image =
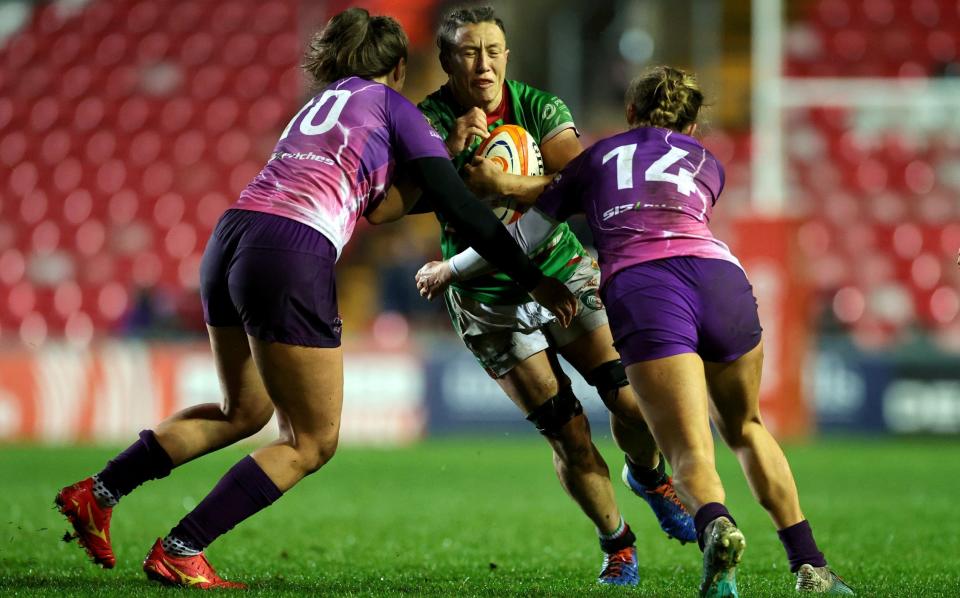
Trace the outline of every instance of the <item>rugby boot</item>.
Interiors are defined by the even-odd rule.
[[[696,542],[696,531],[693,519],[679,500],[672,483],[672,478],[667,477],[667,482],[658,486],[651,488],[637,481],[630,472],[629,466],[624,465],[621,477],[624,483],[633,493],[646,501],[653,511],[661,528],[669,538],[677,539],[681,544]]]
[[[108,569],[115,566],[116,560],[111,544],[109,530],[112,508],[99,506],[93,493],[93,478],[88,478],[60,490],[55,499],[55,503],[58,509],[70,522],[74,530],[73,534],[67,533],[64,537],[65,542],[76,539],[96,564]]]
[[[802,564],[797,574],[796,592],[819,593],[838,595],[855,595],[853,589],[839,576],[828,567],[815,567],[809,564]]]
[[[143,569],[148,578],[166,585],[208,590],[209,589],[247,589],[245,584],[225,580],[218,576],[202,552],[193,556],[177,556],[166,553],[163,549],[162,540],[158,538],[143,563]]]
[[[597,580],[599,584],[626,586],[636,586],[639,582],[638,564],[635,546],[630,546],[613,553],[605,554],[601,571]]]
[[[736,568],[741,559],[746,543],[742,533],[727,517],[719,517],[708,524],[704,532],[705,537],[703,557],[703,575],[699,594],[701,598],[739,598],[736,582]]]

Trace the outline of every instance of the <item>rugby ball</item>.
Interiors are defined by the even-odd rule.
[[[493,130],[477,149],[475,155],[491,160],[505,172],[512,174],[528,176],[536,176],[544,174],[543,159],[538,145],[526,130],[516,125],[501,125]],[[493,207],[494,214],[503,222],[508,224],[520,218],[521,213],[512,209],[513,202],[503,197],[487,198]]]

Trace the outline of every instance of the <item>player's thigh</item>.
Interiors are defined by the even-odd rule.
[[[555,355],[552,350],[548,349],[537,352],[516,363],[511,369],[495,380],[504,392],[525,415],[529,414],[558,394],[561,388],[569,384],[569,380],[561,371]]]
[[[605,324],[588,331],[578,337],[572,342],[558,348],[558,352],[585,378],[598,367],[613,361],[619,361],[620,357],[613,345],[613,339],[609,324]],[[601,399],[610,412],[625,422],[637,425],[642,423],[643,419],[636,396],[629,386],[625,385],[613,392],[608,392]]]
[[[266,341],[253,337],[249,337],[253,358],[271,400],[276,407],[283,432],[296,436],[305,435],[313,442],[335,443],[339,434],[343,397],[343,367],[341,347],[306,347]]]
[[[224,399],[223,411],[228,419],[239,419],[265,422],[273,413],[272,403],[252,357],[248,338],[242,326],[217,327],[208,325],[207,327],[216,369]]]
[[[614,347],[612,334],[610,330],[607,314],[600,300],[598,292],[600,274],[599,267],[592,260],[582,262],[575,272],[565,284],[578,299],[578,312],[568,327],[562,326],[552,317],[543,329],[552,346],[584,376],[603,364],[620,358]]]
[[[604,318],[603,323],[592,329],[584,330],[575,338],[565,344],[558,346],[557,351],[565,359],[582,375],[587,375],[600,365],[619,359],[620,357],[613,345],[613,338],[608,324]]]
[[[690,451],[712,455],[712,439],[709,424],[707,389],[704,377],[703,361],[694,353],[684,353],[662,358],[632,363],[626,369],[631,385],[637,394],[643,415],[658,444],[671,462]]]
[[[740,357],[728,363],[704,362],[705,373],[711,397],[713,418],[721,434],[729,441],[746,423],[753,422],[759,423],[761,419],[759,404],[759,393],[763,360],[763,345],[762,341],[752,349]]]

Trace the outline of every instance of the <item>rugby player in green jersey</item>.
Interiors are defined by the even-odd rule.
[[[605,556],[599,582],[618,585],[634,585],[638,581],[635,537],[623,520],[615,500],[608,467],[591,440],[589,425],[568,378],[558,365],[557,354],[563,356],[595,388],[610,411],[613,436],[627,457],[622,477],[632,491],[650,503],[664,532],[684,542],[696,540],[693,522],[677,498],[656,445],[645,424],[613,343],[605,312],[598,296],[600,269],[565,223],[561,225],[532,258],[545,274],[561,279],[580,300],[578,316],[564,329],[549,312],[535,302],[506,275],[496,273],[451,285],[444,298],[455,329],[481,364],[552,446],[554,466],[562,485],[596,526]],[[438,36],[441,63],[450,80],[418,106],[445,141],[451,157],[473,190],[481,196],[507,196],[518,210],[532,203],[557,172],[583,150],[570,112],[560,98],[504,76],[509,54],[503,24],[490,7],[458,8],[441,18]],[[541,148],[546,174],[542,176],[510,175],[473,153],[482,140],[501,123],[523,126]],[[463,239],[440,216],[442,255],[447,260],[467,247]],[[427,265],[418,275],[430,277],[432,268],[443,267],[444,261]]]

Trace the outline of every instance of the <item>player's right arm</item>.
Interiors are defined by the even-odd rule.
[[[400,176],[387,192],[387,196],[377,209],[366,216],[372,224],[381,224],[395,221],[407,214],[414,213],[418,214],[433,211],[432,201],[422,196],[419,188],[410,181],[409,177]],[[486,114],[480,109],[475,107],[455,120],[448,130],[431,122],[431,124],[444,139],[444,144],[451,158],[456,157],[478,136],[484,139],[490,136],[486,126]]]
[[[535,206],[524,214],[518,221],[505,227],[520,247],[529,255],[536,254],[551,237],[555,229],[563,221],[582,209],[580,202],[583,190],[584,165],[589,162],[589,151],[573,159],[540,196]],[[430,262],[422,267],[416,275],[417,284],[422,296],[431,298],[442,292],[453,282],[470,279],[492,271],[492,266],[470,247],[446,261]]]
[[[487,160],[478,156],[469,164],[464,167],[467,183],[474,192],[482,196],[493,194],[509,196],[524,209],[534,204],[539,196],[554,178],[555,174],[561,170],[572,160],[582,153],[583,148],[574,128],[569,128],[552,137],[540,147],[544,162],[545,169],[548,174],[536,176],[528,176],[506,173]]]
[[[415,177],[426,195],[433,198],[435,209],[451,223],[478,254],[512,278],[538,302],[556,315],[562,326],[567,326],[576,314],[577,301],[564,284],[555,278],[543,275],[512,238],[500,222],[464,185],[449,160],[441,158],[423,158],[409,162]]]
[[[376,225],[393,222],[410,213],[421,198],[421,191],[412,178],[402,171],[396,178],[388,191],[383,201],[372,211],[365,216],[370,223]]]
[[[435,210],[454,226],[471,247],[509,276],[536,299],[553,312],[565,327],[576,313],[577,301],[559,280],[544,275],[513,240],[497,218],[465,186],[445,152],[440,136],[414,106],[398,95],[397,100],[389,111],[392,142],[398,161],[432,203]]]
[[[468,280],[495,271],[495,267],[488,262],[473,248],[469,248],[445,261],[436,261],[425,264],[417,273],[415,278],[421,295],[431,299],[445,291],[452,282]],[[535,255],[545,241],[550,238],[560,223],[534,207],[525,213],[518,221],[508,225],[506,229],[522,250],[529,256]]]

